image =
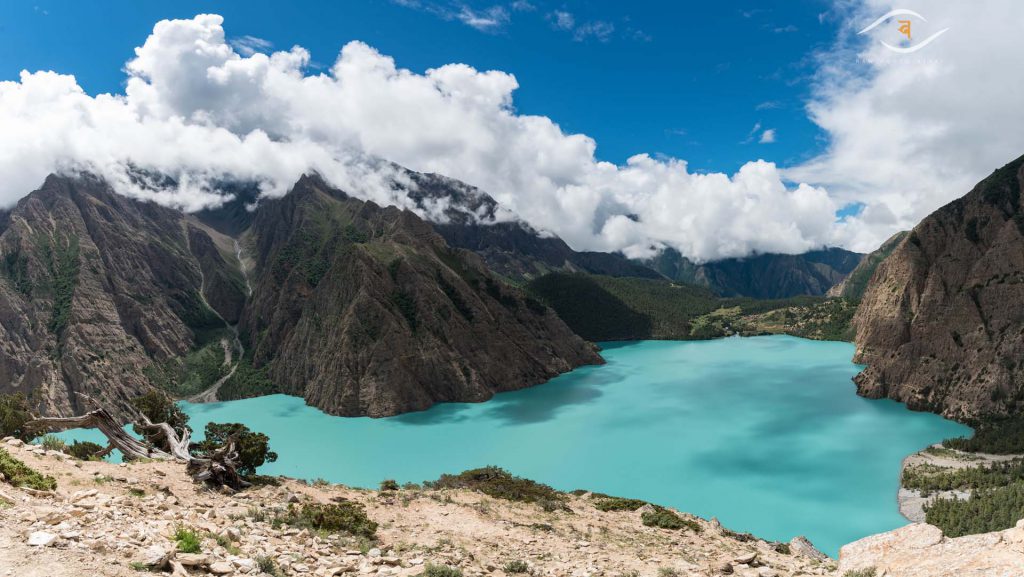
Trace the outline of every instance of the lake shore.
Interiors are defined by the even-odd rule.
[[[970,497],[971,492],[962,490],[936,491],[926,496],[918,490],[904,488],[902,484],[903,472],[909,467],[924,467],[954,470],[988,465],[1021,457],[1023,455],[999,455],[980,453],[969,453],[943,447],[940,442],[910,455],[903,459],[900,470],[900,483],[897,495],[898,507],[901,515],[909,521],[916,523],[924,523],[926,518],[924,507],[937,499],[949,499],[954,498],[965,499]]]

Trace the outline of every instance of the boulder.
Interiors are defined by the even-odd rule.
[[[217,575],[225,575],[230,574],[234,572],[233,566],[229,563],[225,561],[217,561],[219,562],[212,563],[209,568],[210,573]]]
[[[50,546],[56,541],[57,536],[51,533],[43,531],[37,531],[30,534],[27,543],[28,545],[41,547]]]

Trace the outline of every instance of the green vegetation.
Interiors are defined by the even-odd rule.
[[[177,405],[172,399],[162,392],[154,390],[133,400],[131,404],[153,423],[165,422],[181,435],[186,429],[191,430],[187,424],[189,418]],[[133,426],[135,433],[141,435],[150,443],[164,451],[169,451],[170,447],[165,440],[151,431],[142,430],[137,426]]]
[[[61,439],[51,434],[46,434],[40,438],[40,444],[45,450],[52,451],[64,452],[67,447],[66,443]]]
[[[51,317],[48,326],[51,332],[61,338],[70,318],[72,298],[78,281],[79,267],[79,244],[77,236],[70,236],[65,243],[57,242],[55,247],[46,242],[44,252],[48,257],[52,280],[51,285],[53,296],[53,301]]]
[[[66,448],[66,452],[73,457],[80,460],[100,460],[96,455],[105,448],[96,443],[85,441],[76,441]]]
[[[1013,460],[993,463],[989,465],[956,469],[949,469],[924,465],[904,468],[901,485],[906,488],[919,490],[926,494],[936,491],[987,489],[1002,487],[1017,482],[1024,481],[1024,459]]]
[[[506,574],[520,574],[529,573],[530,571],[529,565],[525,561],[519,560],[512,560],[504,564],[503,569]]]
[[[57,485],[56,481],[52,476],[43,475],[27,466],[21,461],[11,456],[7,451],[0,449],[0,472],[9,484],[18,487],[24,487],[44,491],[51,491],[56,489]]]
[[[254,560],[258,569],[259,569],[260,573],[269,575],[273,577],[285,577],[283,570],[279,567],[274,559],[268,556],[257,556]]]
[[[525,288],[533,297],[554,309],[573,330],[588,340],[678,339],[682,340],[714,338],[734,334],[757,334],[780,333],[826,340],[847,340],[852,336],[849,326],[856,307],[853,300],[806,296],[775,300],[759,300],[747,298],[719,298],[706,289],[671,281],[625,277],[617,278],[587,274],[551,273],[531,281]]]
[[[380,483],[380,491],[397,491],[400,489],[399,485],[396,480],[390,479],[386,479]]]
[[[659,506],[654,506],[654,510],[642,512],[641,521],[645,526],[649,526],[673,530],[687,528],[697,533],[701,532],[701,528],[697,522],[691,519],[684,518],[669,510]]]
[[[185,553],[199,553],[201,550],[201,540],[198,534],[193,530],[182,525],[178,525],[173,535],[173,539],[176,543],[178,551]]]
[[[230,366],[225,364],[225,353],[221,338],[229,338],[229,332],[222,327],[213,334],[207,334],[208,342],[185,356],[183,359],[169,359],[163,363],[150,365],[143,371],[152,384],[179,398],[191,396],[207,389],[230,370]]]
[[[642,500],[616,497],[596,494],[593,496],[598,499],[594,504],[595,508],[601,511],[635,511],[648,503]]]
[[[15,251],[5,254],[0,264],[3,273],[9,280],[14,288],[20,293],[25,296],[31,296],[33,285],[28,270],[28,258],[17,249]]]
[[[490,466],[482,468],[468,470],[456,475],[444,474],[438,480],[425,482],[424,486],[429,489],[467,489],[477,491],[495,498],[511,501],[539,504],[544,510],[551,511],[565,509],[565,499],[563,495],[549,486],[527,479],[517,477],[499,467]]]
[[[284,522],[290,526],[299,527],[330,533],[347,533],[354,536],[370,539],[375,538],[378,524],[367,517],[364,508],[359,504],[348,501],[337,503],[322,504],[318,503],[305,503],[300,508],[290,505],[287,513],[274,519],[271,524],[279,526]]]
[[[1024,416],[1016,416],[1012,417],[972,424],[976,430],[972,438],[956,438],[943,441],[943,445],[948,448],[968,452],[977,452],[997,454],[1017,454],[1024,453]]]
[[[27,398],[21,393],[0,394],[0,438],[11,436],[27,441],[33,437],[24,431],[24,426],[31,418]]]
[[[256,469],[267,462],[276,462],[278,455],[274,452],[269,450],[269,437],[263,433],[253,432],[243,424],[237,423],[208,423],[205,428],[205,439],[192,447],[193,453],[199,455],[208,454],[223,446],[230,440],[234,441],[238,454],[238,473],[244,477],[249,477],[255,475]]]
[[[280,391],[268,377],[266,367],[256,368],[252,366],[251,362],[247,357],[239,360],[234,373],[220,387],[217,392],[218,400],[235,400],[279,393]]]
[[[423,577],[462,577],[462,572],[457,568],[444,565],[436,565],[428,563],[425,567],[424,571],[422,574]]]
[[[925,507],[926,522],[941,528],[944,534],[951,537],[1002,530],[1013,527],[1018,520],[1024,517],[1024,482],[1017,482],[1007,486],[991,489],[981,489],[974,491],[968,499],[938,499]]]
[[[660,567],[658,570],[658,577],[679,577],[681,576],[680,572],[676,569],[671,567]]]
[[[842,577],[876,577],[877,572],[875,567],[869,567],[861,569],[846,571]]]

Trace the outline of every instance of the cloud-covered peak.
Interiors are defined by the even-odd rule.
[[[692,173],[684,161],[639,154],[621,166],[595,159],[596,142],[584,134],[567,134],[549,117],[517,114],[513,106],[516,77],[502,71],[480,71],[463,64],[446,64],[419,74],[399,67],[394,60],[362,42],[347,43],[328,72],[311,74],[306,69],[311,55],[301,47],[269,53],[236,49],[227,40],[220,15],[200,15],[190,20],[162,20],[128,63],[126,94],[89,96],[69,76],[51,72],[23,73],[18,82],[0,82],[0,203],[7,205],[39,185],[48,172],[78,168],[96,171],[112,181],[123,193],[192,210],[223,201],[211,183],[223,177],[257,181],[264,195],[279,196],[304,172],[314,170],[355,196],[425,211],[407,198],[404,190],[417,185],[383,158],[419,171],[445,174],[480,188],[539,230],[557,233],[577,250],[621,250],[631,255],[644,255],[668,245],[699,261],[764,252],[799,252],[823,246],[834,239],[836,206],[823,189],[806,185],[786,186],[776,165],[765,161],[748,162],[735,175]],[[141,189],[127,177],[131,166],[172,176],[178,185],[170,190]]]

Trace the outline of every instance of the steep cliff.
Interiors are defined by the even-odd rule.
[[[965,196],[941,208],[921,222],[877,268],[865,292],[854,321],[857,348],[856,361],[869,365],[856,379],[860,394],[873,398],[886,397],[906,402],[911,408],[939,412],[951,417],[971,418],[1012,414],[1024,411],[1024,212],[1021,207],[1023,156],[993,173]]]
[[[869,281],[878,267],[899,245],[909,232],[902,231],[895,234],[884,242],[879,248],[863,257],[858,265],[839,283],[830,288],[826,294],[830,297],[840,297],[858,301],[862,298]]]
[[[187,228],[181,212],[117,195],[103,182],[87,175],[76,177],[49,177],[38,191],[32,192],[5,214],[0,243],[0,392],[20,391],[29,395],[37,409],[45,413],[66,415],[82,411],[82,392],[116,409],[150,386],[147,369],[154,364],[180,358],[193,348],[197,332],[224,325],[203,298],[204,274],[228,276],[227,263],[208,253],[201,267],[190,247],[204,251],[210,240],[202,230]],[[220,286],[226,316],[236,297]]]
[[[496,280],[474,253],[450,248],[431,226],[410,212],[349,198],[317,177],[303,177],[285,198],[262,202],[249,233],[256,260],[254,291],[241,323],[241,332],[252,351],[254,366],[266,367],[270,379],[284,392],[304,396],[309,403],[333,414],[384,416],[426,408],[440,401],[482,401],[499,392],[535,385],[579,365],[603,362],[588,343],[579,338],[549,309]]]

